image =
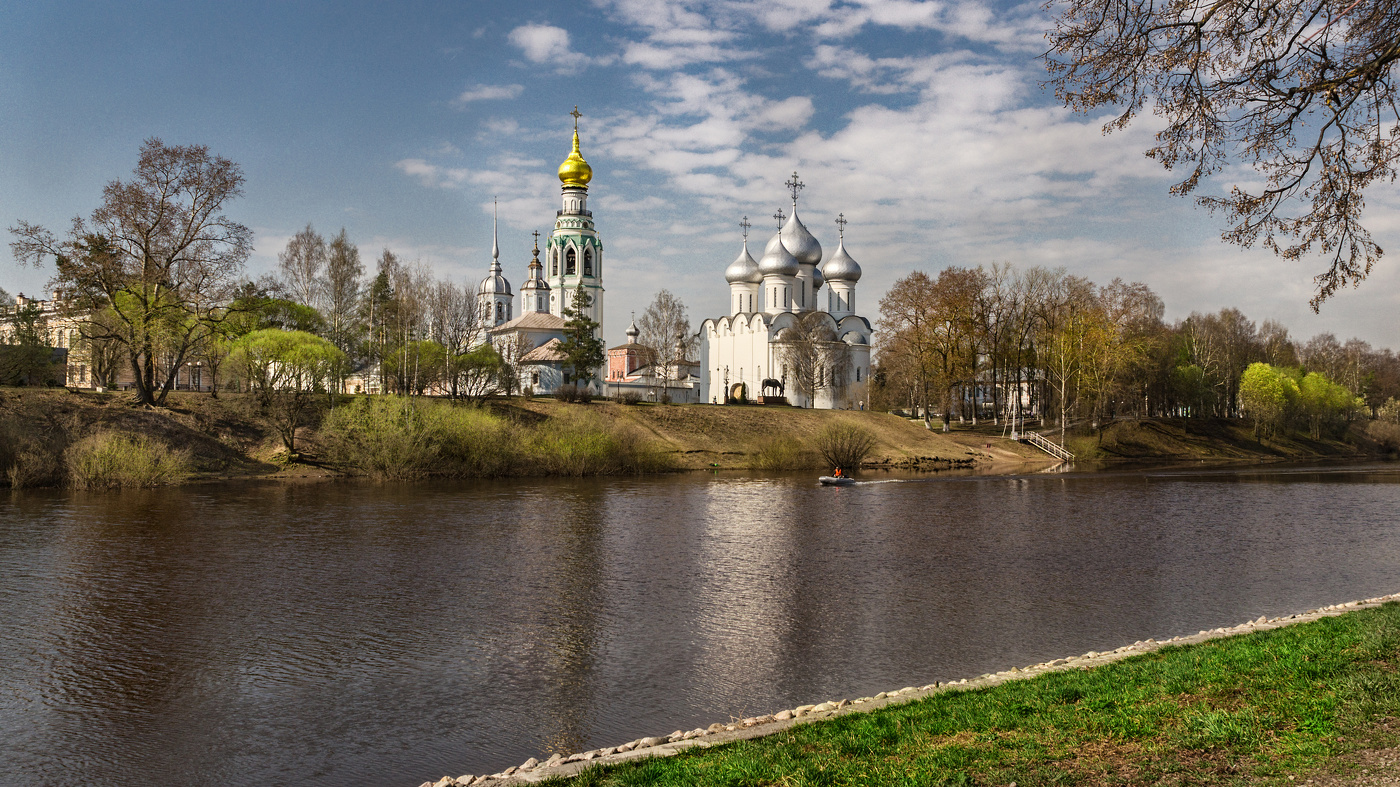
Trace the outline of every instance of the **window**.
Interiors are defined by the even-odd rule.
[[[591,249],[586,249],[584,253],[584,268],[583,272],[585,276],[593,276],[593,258]]]
[[[531,377],[532,385],[537,386],[540,384],[540,376],[539,372],[532,372]]]
[[[861,382],[861,371],[860,367],[856,367],[855,372],[855,376],[856,382]]]
[[[552,264],[551,275],[555,276],[559,276],[559,258],[558,251],[556,248],[552,255]]]
[[[576,272],[576,254],[575,249],[571,248],[566,251],[565,275],[574,275]]]
[[[497,301],[496,306],[496,321],[502,321],[504,312],[503,304]]]

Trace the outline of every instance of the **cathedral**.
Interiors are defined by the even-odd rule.
[[[836,218],[839,236],[837,250],[824,260],[822,246],[798,217],[797,204],[802,185],[795,174],[787,183],[792,197],[792,215],[776,212],[777,230],[756,262],[747,247],[749,221],[743,220],[744,244],[740,254],[724,271],[729,287],[729,315],[702,322],[699,333],[701,373],[700,401],[722,404],[747,402],[778,403],[827,409],[864,409],[868,400],[868,382],[873,329],[869,321],[857,313],[855,289],[862,270],[844,246],[845,215]]]
[[[558,346],[564,340],[565,309],[575,307],[581,293],[586,293],[591,304],[582,311],[599,325],[598,332],[601,337],[604,311],[603,247],[587,204],[587,191],[593,170],[581,154],[577,122],[579,114],[576,108],[572,151],[558,169],[562,206],[556,213],[555,227],[546,240],[544,261],[540,260],[538,233],[525,284],[521,285],[521,314],[512,318],[513,295],[499,263],[499,249],[493,233],[492,262],[489,274],[478,287],[479,313],[484,321],[491,342],[520,372],[519,389],[543,395],[572,382]],[[592,388],[600,392],[601,369],[594,372]]]
[[[752,402],[832,409],[862,409],[867,404],[872,336],[871,322],[857,313],[856,290],[862,270],[844,246],[845,215],[837,217],[838,246],[825,260],[822,245],[798,217],[798,195],[804,187],[795,174],[787,183],[792,199],[792,215],[776,212],[777,230],[756,262],[747,247],[749,224],[745,216],[742,251],[724,272],[729,286],[729,315],[703,321],[698,333],[699,359],[683,361],[687,369],[697,366],[698,379],[687,374],[680,385],[688,390],[679,400],[724,404]],[[593,170],[581,154],[576,109],[571,153],[558,168],[562,205],[541,254],[538,231],[521,296],[519,313],[514,313],[514,295],[502,269],[494,229],[490,271],[478,287],[479,312],[490,341],[519,372],[518,390],[544,395],[571,381],[560,347],[564,336],[564,309],[573,307],[583,292],[588,295],[587,315],[601,327],[604,321],[603,247],[586,201]],[[602,394],[606,378],[616,387],[627,381],[594,369],[591,388]],[[627,356],[625,344],[609,355]]]

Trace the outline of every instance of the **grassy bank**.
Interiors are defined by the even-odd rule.
[[[818,436],[834,424],[853,424],[873,435],[875,443],[868,465],[933,469],[1004,459],[1014,462],[1043,460],[1031,450],[1012,445],[991,451],[975,449],[903,419],[881,413],[798,410],[794,408],[636,405],[603,402],[568,404],[544,398],[496,400],[478,408],[444,400],[385,397],[344,397],[297,432],[300,461],[290,463],[277,435],[248,396],[172,393],[163,409],[134,407],[126,394],[0,388],[0,485],[98,487],[173,483],[180,480],[349,474],[381,479],[620,474],[708,468],[785,470],[824,468]],[[140,451],[105,450],[93,442],[99,434]],[[160,466],[157,460],[166,453],[181,453],[181,461]]]
[[[1311,439],[1305,432],[1292,432],[1261,440],[1255,438],[1251,425],[1244,420],[1209,418],[1193,419],[1128,419],[1110,422],[1101,431],[1087,428],[1073,431],[1066,436],[1065,446],[1079,459],[1104,461],[1123,460],[1245,460],[1274,461],[1385,455],[1391,449],[1367,429],[1369,421],[1358,422],[1340,438]],[[1058,435],[1046,431],[1047,436],[1058,441]]]
[[[585,771],[571,785],[1019,785],[1112,785],[1252,783],[1278,784],[1346,761],[1339,759],[1356,750],[1396,745],[1400,728],[1400,602],[1312,622],[1191,645],[1172,646],[1096,668],[1053,673],[982,689],[945,691],[912,702],[795,726],[771,736]]]

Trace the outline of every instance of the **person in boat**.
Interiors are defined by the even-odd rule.
[[[833,478],[841,478],[845,477],[841,468],[838,467],[833,470]]]

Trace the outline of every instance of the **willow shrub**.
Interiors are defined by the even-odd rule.
[[[795,438],[784,436],[770,436],[760,441],[752,455],[752,463],[755,469],[766,470],[792,470],[809,469],[817,465],[817,457]]]
[[[70,486],[81,489],[136,488],[178,483],[191,473],[191,452],[187,449],[173,450],[163,442],[143,436],[111,432],[102,432],[83,439],[69,447],[64,454]]]
[[[324,420],[321,437],[331,461],[341,467],[384,481],[426,477],[486,477],[512,475],[589,475],[648,472],[670,469],[670,463],[643,435],[589,413],[565,413],[532,426],[518,424],[479,408],[437,401],[396,397],[368,397],[334,410]]]

